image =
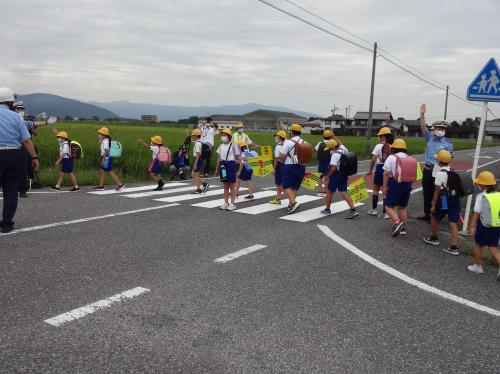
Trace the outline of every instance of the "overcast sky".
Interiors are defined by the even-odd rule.
[[[297,21],[255,0],[82,0],[78,1],[24,0],[3,5],[0,38],[3,49],[0,60],[0,83],[22,93],[47,92],[86,101],[108,101],[123,100],[178,105],[217,105],[253,102],[288,107],[328,116],[334,105],[342,109],[336,113],[345,114],[345,107],[352,105],[351,113],[368,110],[372,57],[370,53]],[[491,56],[500,60],[500,0],[443,0],[292,0],[369,41],[377,41],[381,47],[428,75],[450,86],[463,97],[468,85]],[[430,118],[437,119],[443,116],[445,94],[378,58],[374,110],[391,110],[395,117],[417,118],[420,102],[428,103]],[[480,114],[481,109],[450,97],[449,118],[459,119]],[[268,0],[309,19],[313,19],[283,0]],[[494,104],[491,109],[500,117],[500,105]],[[336,32],[340,32],[320,21],[314,20]]]

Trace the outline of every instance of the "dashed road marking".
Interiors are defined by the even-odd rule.
[[[214,262],[221,263],[225,263],[227,262],[256,251],[266,248],[268,246],[264,245],[257,244],[240,250],[229,254],[219,258],[215,259]]]

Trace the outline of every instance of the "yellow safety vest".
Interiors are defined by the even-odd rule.
[[[245,133],[240,134],[237,132],[233,134],[233,142],[236,143],[239,141],[245,141],[245,144],[248,138],[247,134]],[[241,139],[238,138],[241,136]]]
[[[500,192],[493,193],[488,193],[483,196],[483,204],[481,212],[481,221],[485,226],[494,227],[500,227]]]

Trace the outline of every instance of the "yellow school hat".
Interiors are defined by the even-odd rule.
[[[243,140],[241,140],[237,142],[238,146],[242,147],[246,147],[247,145],[245,141]]]
[[[275,135],[275,136],[279,136],[284,139],[288,138],[287,137],[287,133],[284,130],[280,130],[276,132]]]
[[[485,186],[496,185],[496,182],[494,174],[488,171],[482,171],[477,177],[474,181],[474,183]]]
[[[152,137],[151,136],[151,141],[156,144],[159,145],[163,144],[163,141],[161,136],[157,135]]]
[[[102,135],[109,136],[109,129],[105,127],[101,127],[103,128],[100,128],[97,132]]]
[[[194,129],[191,134],[191,136],[201,136],[202,134],[201,135],[201,130],[197,129]]]
[[[405,140],[401,139],[395,139],[392,145],[390,146],[393,148],[402,149],[406,150],[407,148]]]
[[[334,139],[330,139],[325,142],[325,146],[324,150],[328,150],[337,147],[338,144],[336,140]]]
[[[224,129],[220,131],[220,135],[224,134],[228,135],[232,137],[232,133],[230,129],[226,128],[227,129]]]
[[[69,139],[67,132],[63,131],[61,131],[57,133],[56,136],[57,137],[66,138],[64,139]]]
[[[291,131],[301,132],[302,130],[302,126],[297,123],[295,123],[291,125],[290,130]]]
[[[235,124],[237,125],[235,126],[237,129],[245,127],[243,126],[245,125],[241,122],[237,123],[239,124]]]
[[[328,129],[323,132],[323,137],[325,138],[329,138],[333,137],[334,134],[333,133],[331,130]]]
[[[391,134],[391,129],[387,127],[383,127],[381,128],[380,128],[377,134],[377,136],[385,135],[390,134]]]
[[[452,156],[450,152],[446,150],[442,149],[444,150],[440,150],[436,155],[435,153],[435,158],[439,161],[447,164],[451,162]]]

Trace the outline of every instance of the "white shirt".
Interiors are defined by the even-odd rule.
[[[383,167],[383,170],[388,172],[393,176],[395,175],[396,171],[397,157],[405,158],[409,157],[406,153],[402,152],[398,152],[400,153],[389,155],[386,160]]]
[[[60,156],[64,156],[62,157],[66,159],[71,158],[69,157],[70,149],[69,142],[67,141],[62,142],[64,143],[59,144],[60,154]]]
[[[474,207],[474,212],[479,213],[481,213],[482,209],[482,205],[485,194],[486,196],[486,191],[484,191],[476,195],[476,197]]]
[[[221,161],[235,161],[238,155],[239,156],[240,155],[240,151],[239,147],[238,147],[232,143],[223,144],[225,143],[221,144],[220,144],[217,150],[217,154],[219,155]]]
[[[152,159],[155,160],[159,154],[160,148],[158,145],[150,145],[150,149],[152,153]]]
[[[335,150],[331,156],[330,165],[333,165],[337,167],[339,166],[341,156],[348,153],[348,151],[346,147],[342,145],[340,145],[337,150]]]
[[[101,155],[102,156],[104,156],[106,150],[108,150],[108,154],[109,154],[110,144],[110,140],[107,138],[103,138],[100,145]]]
[[[215,131],[212,127],[207,126],[203,126],[201,130],[202,132],[201,142],[207,144],[211,147],[213,147],[214,143],[214,139]]]
[[[193,150],[193,156],[196,157],[197,155],[198,152],[201,158],[202,149],[202,145],[201,141],[197,140],[194,145]]]
[[[298,161],[295,155],[295,146],[296,142],[301,143],[304,141],[298,136],[296,136],[291,139],[286,139],[283,144],[281,151],[280,149],[280,154],[282,155],[286,155],[285,162],[284,164],[287,165],[294,164],[298,164]]]
[[[235,140],[235,144],[236,143],[239,141],[246,141],[244,142],[248,145],[252,144],[252,140],[247,136],[249,135],[244,134],[240,134],[237,132],[233,135]]]
[[[318,151],[321,144],[325,142],[324,140],[318,143],[317,144],[315,147],[315,150]]]
[[[439,167],[439,171],[436,173],[435,180],[435,186],[438,186],[442,188],[440,189],[444,189],[447,185],[448,175],[446,171],[450,171],[450,166],[442,166],[444,167]]]
[[[274,152],[274,156],[275,158],[279,158],[280,156],[281,151],[283,147],[283,144],[276,144],[275,150]]]
[[[383,148],[385,144],[386,143],[378,143],[374,148],[372,152],[372,155],[375,155],[377,158],[377,164],[382,164],[385,163],[381,160],[383,160]]]

